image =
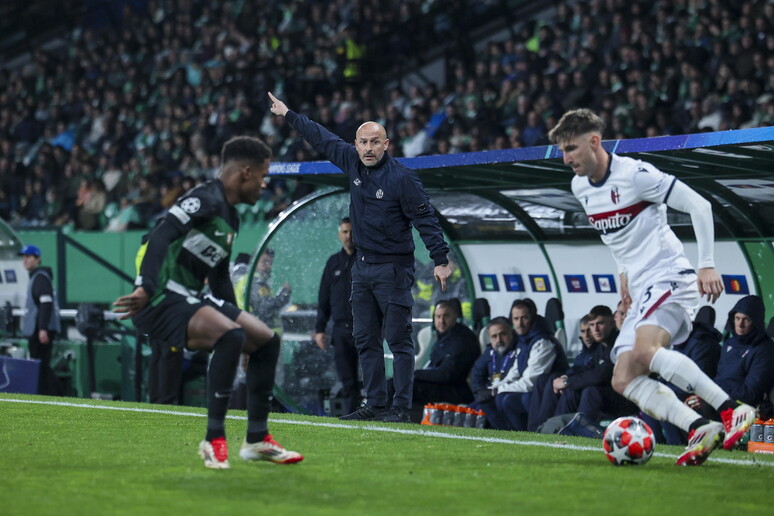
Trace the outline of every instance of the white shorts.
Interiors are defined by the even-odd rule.
[[[681,343],[687,340],[692,328],[692,316],[700,300],[695,274],[678,275],[673,281],[666,281],[657,283],[644,289],[633,303],[627,315],[611,352],[611,359],[615,363],[619,354],[634,349],[636,329],[645,325],[655,325],[667,331],[671,335],[670,345],[674,343]]]

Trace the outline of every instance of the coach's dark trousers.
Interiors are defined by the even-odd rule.
[[[413,301],[411,290],[414,280],[414,265],[391,263],[365,263],[359,257],[353,266],[352,279],[353,332],[363,374],[363,381],[366,393],[366,404],[370,407],[384,408],[388,406],[383,345],[385,339],[393,356],[393,377],[395,392],[392,402],[395,407],[411,408],[414,361],[414,345],[411,337],[412,325],[411,321]]]

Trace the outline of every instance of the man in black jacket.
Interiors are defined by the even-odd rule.
[[[352,275],[353,330],[361,364],[367,399],[365,405],[353,413],[340,417],[346,420],[382,420],[388,422],[409,422],[412,399],[414,347],[411,335],[413,298],[411,290],[415,272],[412,226],[417,229],[435,265],[434,276],[444,292],[451,272],[447,256],[449,251],[436,215],[417,173],[399,163],[386,153],[389,143],[384,127],[375,122],[366,122],[358,128],[354,146],[345,142],[322,126],[291,110],[280,100],[269,92],[271,113],[285,117],[290,125],[302,135],[309,144],[347,174],[350,187],[350,216],[357,256]],[[389,411],[383,349],[385,339],[392,353],[395,391]]]
[[[40,367],[38,385],[38,394],[51,395],[62,395],[61,385],[50,365],[53,343],[57,333],[61,330],[59,308],[53,286],[51,268],[41,266],[41,251],[37,246],[27,245],[19,253],[22,258],[23,265],[30,275],[27,294],[26,307],[27,311],[22,324],[22,334],[28,338],[29,353],[31,358],[40,360]]]
[[[350,300],[351,294],[351,273],[355,258],[355,250],[352,238],[352,225],[349,217],[345,217],[339,222],[338,237],[342,245],[342,249],[329,257],[323,272],[319,289],[317,317],[314,336],[315,342],[320,349],[326,349],[328,340],[325,332],[328,321],[332,321],[331,343],[334,349],[334,359],[337,373],[342,385],[341,395],[346,401],[347,414],[356,411],[360,403],[360,394],[358,386],[358,357],[352,330],[353,326],[352,307]]]
[[[467,382],[467,378],[480,353],[480,346],[476,334],[463,324],[456,322],[460,315],[456,304],[446,300],[437,302],[433,315],[434,325],[438,338],[431,351],[429,365],[414,372],[414,382],[412,419],[418,421],[422,408],[426,403],[443,401],[455,404],[473,402],[473,394]]]

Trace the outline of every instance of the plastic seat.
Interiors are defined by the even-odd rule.
[[[490,344],[490,340],[488,330],[488,326],[484,326],[479,332],[479,341],[481,349],[482,355]]]
[[[426,365],[429,360],[430,352],[435,340],[435,334],[432,330],[432,326],[427,326],[418,331],[417,338],[418,351],[415,357],[415,369],[421,369]]]

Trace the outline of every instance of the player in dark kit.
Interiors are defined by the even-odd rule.
[[[117,311],[131,317],[136,327],[153,338],[184,345],[191,350],[212,350],[212,356],[208,370],[207,393],[208,417],[206,437],[200,444],[199,451],[206,467],[220,469],[229,467],[224,423],[238,362],[242,351],[250,355],[247,370],[248,412],[247,435],[239,454],[244,460],[266,460],[282,464],[296,463],[304,459],[299,453],[283,449],[268,432],[268,419],[276,365],[280,349],[280,338],[265,324],[254,316],[238,308],[229,274],[229,258],[239,227],[239,218],[234,206],[241,203],[254,204],[260,198],[272,151],[259,138],[235,137],[224,144],[221,158],[222,168],[219,178],[195,188],[177,200],[159,225],[151,232],[134,291],[114,302]],[[207,282],[212,294],[201,295]]]

